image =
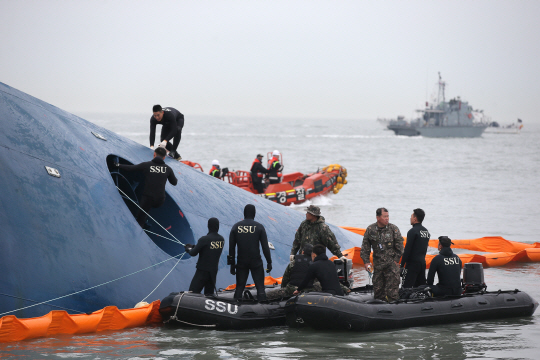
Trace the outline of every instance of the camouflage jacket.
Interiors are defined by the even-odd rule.
[[[377,222],[367,227],[364,235],[361,250],[361,257],[365,264],[370,264],[370,254],[373,248],[373,259],[374,265],[380,265],[384,266],[393,262],[398,262],[403,253],[403,238],[398,227],[390,223],[382,229],[378,229]]]
[[[325,219],[322,215],[315,223],[305,220],[302,222],[297,230],[294,241],[292,246],[291,255],[296,255],[303,246],[308,243],[314,246],[319,244],[323,245],[329,249],[331,253],[338,257],[342,257],[343,256],[341,252],[340,247],[333,233],[327,224],[325,224]]]

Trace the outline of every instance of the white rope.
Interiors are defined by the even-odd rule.
[[[168,240],[173,242],[177,242],[178,244],[178,242],[174,240],[164,236],[150,231],[145,229],[142,229],[146,232]]]
[[[186,253],[185,251],[176,263],[171,269],[159,283],[145,298],[141,300],[141,302],[145,301],[161,284],[174,269],[175,268]]]
[[[176,306],[175,314],[168,319],[169,320],[164,321],[164,323],[169,323],[170,320],[178,321],[179,322],[193,326],[206,327],[216,327],[216,325],[215,324],[211,325],[207,325],[195,324],[183,321],[179,319],[178,319],[177,315],[180,303],[185,293],[186,292],[182,292]]]
[[[152,220],[157,224],[164,230],[179,243],[182,245],[186,245],[185,244],[181,242],[158,222],[153,218],[136,203],[135,201],[128,197],[126,193],[116,186],[118,190],[132,202],[142,211]]]
[[[143,271],[151,268],[168,261],[177,257],[186,253],[185,252],[172,257],[155,264],[123,276],[116,279],[105,282],[98,285],[92,286],[92,287],[75,292],[49,300],[41,302],[21,308],[2,313],[0,313],[0,317],[13,312],[22,310],[54,301],[67,297],[77,294],[99,287],[130,276]]]

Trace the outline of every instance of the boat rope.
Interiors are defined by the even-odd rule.
[[[157,224],[164,230],[173,238],[179,243],[182,245],[186,245],[180,241],[173,235],[164,227],[152,217],[137,204],[134,200],[128,197],[126,193],[116,186],[117,189],[132,202],[142,211],[152,220]]]
[[[175,268],[186,253],[185,251],[176,263],[171,269],[165,276],[151,292],[143,299],[140,301],[142,302],[146,300],[161,284]]]
[[[177,315],[180,303],[185,293],[186,292],[182,292],[178,301],[174,315],[169,318],[168,320],[164,321],[164,323],[168,323],[170,320],[174,320],[179,322],[193,326],[204,327],[216,327],[216,325],[215,324],[211,325],[205,325],[195,324],[183,321],[179,319],[178,319]]]
[[[69,311],[84,314],[89,314],[91,313],[86,313],[81,311],[68,308],[60,306],[49,304],[45,304],[52,307],[58,308]],[[20,297],[2,293],[0,293],[0,295],[6,296],[22,300],[33,302],[37,303],[38,301],[30,299]]]
[[[125,278],[154,267],[177,257],[181,255],[185,254],[185,252],[182,253],[157,263],[131,273],[109,281],[81,290],[65,295],[52,299],[24,307],[2,313],[0,313],[0,317],[10,313],[30,308],[48,303],[54,301],[74,295],[99,287]]]
[[[169,240],[173,242],[178,242],[174,240],[167,237],[150,231],[146,229],[142,229],[146,232],[152,234],[156,236],[161,237],[165,239]]]

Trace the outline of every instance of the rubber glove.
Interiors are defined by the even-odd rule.
[[[167,144],[167,142],[168,141],[164,140],[160,143],[159,147],[161,147],[165,148]]]
[[[236,267],[235,265],[231,265],[230,271],[231,275],[236,275],[235,267]]]
[[[268,263],[267,266],[266,272],[269,273],[271,272],[272,268],[272,263]]]
[[[290,261],[291,263],[294,262],[295,255],[290,255]]]

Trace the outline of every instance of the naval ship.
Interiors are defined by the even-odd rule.
[[[416,110],[421,114],[418,118],[408,121],[402,116],[390,121],[387,127],[390,130],[394,131],[396,135],[413,136],[419,136],[439,138],[444,137],[480,137],[488,125],[483,119],[483,113],[475,110],[466,102],[457,97],[448,101],[445,100],[445,88],[446,84],[442,79],[439,72],[438,91],[437,97],[433,103],[426,102],[426,109]]]

